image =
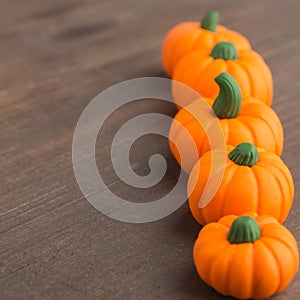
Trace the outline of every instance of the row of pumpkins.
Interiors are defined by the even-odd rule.
[[[283,148],[283,131],[281,123],[275,111],[270,107],[273,95],[273,82],[270,70],[260,55],[251,49],[249,41],[243,36],[218,24],[219,16],[218,12],[209,12],[201,22],[186,22],[178,24],[168,32],[163,43],[162,54],[163,65],[167,74],[174,80],[172,93],[178,110],[170,129],[170,145],[172,153],[184,171],[189,174],[188,186],[189,204],[193,216],[203,227],[194,246],[194,262],[198,273],[204,282],[222,294],[244,299],[249,298],[267,298],[283,290],[290,282],[297,271],[299,262],[298,248],[295,239],[288,229],[281,225],[287,217],[292,205],[294,194],[293,180],[288,168],[280,158]],[[227,146],[225,151],[213,146],[206,133],[210,120],[204,127],[199,120],[203,119],[204,101],[190,97],[184,88],[175,82],[180,82],[190,87],[204,97],[213,120],[217,119]],[[199,201],[208,181],[213,164],[224,164],[223,175],[216,193],[210,201],[203,206]],[[196,146],[196,155],[191,149]]]

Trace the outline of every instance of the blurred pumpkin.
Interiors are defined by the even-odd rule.
[[[211,116],[211,121],[206,123],[204,128],[202,120],[203,106],[200,99],[196,100],[189,105],[181,109],[176,115],[170,129],[170,147],[174,156],[183,169],[188,173],[199,158],[206,152],[212,149],[209,138],[212,134],[208,131],[212,128],[214,113],[219,120],[219,125],[222,129],[224,135],[225,143],[235,146],[243,142],[249,142],[268,151],[278,155],[282,154],[284,136],[282,126],[279,118],[273,109],[257,99],[246,97],[242,99],[239,87],[235,79],[227,73],[221,73],[215,80],[219,87],[219,94],[215,100],[207,98],[205,100],[212,107]],[[195,143],[198,153],[192,153],[192,143]],[[183,165],[182,161],[182,156],[188,157]],[[185,134],[186,130],[190,135]]]
[[[184,56],[176,66],[173,76],[174,82],[172,86],[173,95],[175,102],[179,108],[188,104],[194,100],[187,96],[181,85],[176,84],[176,80],[192,88],[202,96],[214,99],[219,94],[219,86],[214,80],[221,72],[226,72],[233,76],[240,87],[243,98],[250,97],[256,98],[268,105],[271,105],[273,94],[273,82],[270,70],[260,55],[252,50],[244,50],[238,51],[233,44],[226,42],[219,42],[210,53],[202,50],[196,50]]]
[[[218,24],[219,20],[219,12],[209,12],[202,20],[201,22],[184,22],[177,25],[168,32],[164,40],[162,48],[162,60],[165,71],[170,76],[172,76],[175,66],[183,56],[192,51],[198,49],[202,49],[208,53],[209,53],[216,44],[221,41],[227,41],[231,42],[239,49],[250,49],[250,43],[245,37],[238,33]]]
[[[291,208],[294,194],[294,186],[292,177],[290,171],[281,159],[276,154],[264,151],[263,149],[256,149],[255,146],[249,143],[243,143],[235,147],[228,144],[225,155],[225,166],[224,163],[224,151],[218,149],[205,153],[195,165],[192,170],[189,177],[187,189],[190,209],[195,219],[202,225],[208,223],[218,221],[222,216],[233,214],[240,215],[249,211],[271,215],[281,223],[285,220]],[[204,206],[199,201],[210,177],[212,163],[214,158],[214,164],[219,165],[219,170],[224,172],[220,185],[216,187],[216,191],[213,197]]]
[[[281,225],[272,217],[265,215],[258,216],[256,213],[249,213],[239,217],[233,215],[229,215],[222,218],[216,223],[211,223],[205,226],[201,231],[195,243],[193,253],[195,266],[198,273],[204,282],[225,296],[231,296],[242,299],[264,299],[269,297],[284,290],[288,285],[297,271],[299,263],[299,254],[297,244],[295,239],[288,229]]]

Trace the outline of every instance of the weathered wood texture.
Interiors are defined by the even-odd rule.
[[[164,76],[160,61],[160,48],[164,34],[175,23],[185,20],[199,20],[206,10],[217,9],[221,12],[222,23],[241,32],[249,38],[254,48],[264,56],[274,75],[275,92],[274,105],[282,120],[286,137],[283,157],[294,177],[296,190],[294,206],[285,224],[294,234],[300,244],[299,197],[300,171],[300,143],[299,60],[300,2],[296,0],[214,1],[168,1],[164,0],[140,1],[59,0],[37,1],[2,0],[0,14],[0,98],[1,191],[0,226],[0,299],[215,299],[224,299],[203,283],[196,274],[192,260],[192,246],[200,227],[192,218],[186,204],[170,216],[160,221],[141,225],[127,224],[112,220],[95,210],[81,194],[74,177],[71,159],[71,145],[73,132],[80,114],[93,97],[106,88],[120,81],[141,76]],[[164,153],[173,171],[156,192],[152,190],[143,197],[155,198],[173,184],[172,173],[178,170],[169,152],[166,141],[152,136],[136,144],[134,158],[137,171],[144,172],[148,153],[159,152]],[[172,107],[162,107],[149,101],[115,114],[110,125],[114,129],[131,114],[158,110],[172,115],[176,110]],[[300,272],[288,288],[274,299],[298,299],[300,291]],[[105,162],[111,136],[109,129],[97,148],[97,163]],[[119,183],[113,175],[109,178],[117,191]],[[119,185],[124,195],[134,195],[129,189]]]

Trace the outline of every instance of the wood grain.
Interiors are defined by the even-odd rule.
[[[254,48],[263,55],[273,72],[275,94],[273,106],[279,114],[283,123],[286,137],[283,158],[293,174],[296,190],[294,206],[285,224],[300,242],[299,204],[300,164],[299,150],[300,146],[299,58],[300,2],[295,0],[213,1],[168,1],[164,0],[142,1],[53,0],[43,1],[2,0],[0,14],[0,98],[0,152],[1,167],[0,174],[1,189],[0,194],[0,299],[225,299],[204,284],[195,273],[192,260],[192,246],[200,228],[192,218],[186,204],[167,218],[153,223],[134,225],[112,220],[95,210],[81,194],[74,177],[71,159],[72,136],[80,114],[93,97],[106,88],[118,82],[141,76],[164,76],[160,61],[160,48],[164,34],[172,25],[185,20],[199,20],[207,10],[216,9],[220,11],[223,24],[241,32],[249,38]],[[150,200],[169,190],[179,170],[169,152],[166,140],[149,136],[135,145],[133,154],[136,171],[142,173],[147,171],[147,159],[151,153],[163,153],[169,163],[169,172],[156,191],[152,189],[142,196]],[[172,116],[175,112],[174,106],[162,106],[154,101],[142,102],[138,105],[117,112],[111,120],[110,128],[97,144],[97,161],[99,165],[106,162],[112,132],[130,115],[156,110]],[[136,194],[117,179],[108,165],[105,173],[115,190],[134,200]],[[300,276],[299,271],[290,286],[274,299],[296,299],[300,291]]]

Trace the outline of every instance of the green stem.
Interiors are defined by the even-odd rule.
[[[216,31],[216,28],[218,24],[219,20],[219,13],[215,11],[210,11],[212,12],[208,12],[202,20],[201,23],[201,28],[202,28],[209,31],[214,32]]]
[[[235,46],[232,44],[228,42],[219,42],[213,49],[209,55],[216,59],[231,60],[237,60],[238,58],[238,52]]]
[[[226,119],[235,118],[239,113],[241,108],[242,100],[241,92],[239,87],[236,81],[232,76],[227,73],[223,72],[215,78],[215,82],[216,81],[220,88],[219,94],[213,104],[212,108],[217,117],[221,119]]]
[[[232,150],[229,154],[229,159],[231,160],[238,165],[251,167],[257,163],[259,157],[258,152],[256,148],[253,144],[249,143],[241,143]]]
[[[260,231],[260,227],[257,221],[253,218],[249,216],[242,216],[235,219],[235,220],[232,224],[228,234],[228,239],[231,244],[252,243],[259,239],[260,237],[261,232]]]

